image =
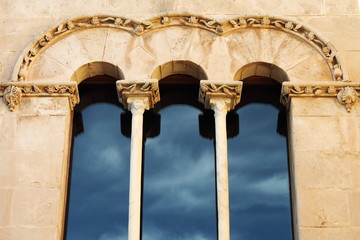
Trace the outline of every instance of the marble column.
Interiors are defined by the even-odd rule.
[[[141,200],[142,178],[142,157],[143,135],[143,112],[153,107],[155,103],[160,100],[158,86],[158,81],[150,79],[149,80],[139,81],[127,81],[121,80],[117,81],[117,85],[119,101],[123,103],[124,107],[131,111],[132,115],[131,140],[130,165],[130,175],[129,198],[129,208],[128,231],[128,240],[140,240],[141,236]]]
[[[228,159],[227,140],[226,117],[228,111],[234,108],[236,104],[240,102],[240,98],[242,87],[242,82],[203,80],[200,84],[199,101],[205,104],[205,108],[210,108],[214,111],[215,117],[215,130],[216,164],[217,203],[218,215],[217,227],[218,229],[218,240],[230,240],[230,227],[229,204],[229,194],[228,171]]]

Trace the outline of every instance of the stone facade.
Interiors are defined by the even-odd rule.
[[[142,111],[160,100],[152,87],[146,86],[146,79],[160,79],[172,74],[187,74],[203,80],[201,100],[217,114],[216,137],[223,140],[217,146],[217,158],[227,162],[226,141],[222,135],[225,126],[222,117],[240,98],[242,80],[250,76],[261,76],[271,78],[283,84],[281,100],[288,108],[291,175],[295,238],[300,240],[341,239],[356,240],[360,238],[360,117],[359,90],[360,36],[356,27],[360,21],[359,8],[356,0],[346,0],[236,1],[212,0],[207,2],[194,0],[158,1],[46,1],[4,0],[0,9],[0,95],[2,99],[0,106],[0,239],[12,240],[39,239],[62,240],[71,141],[72,109],[78,102],[77,84],[89,77],[104,74],[127,81],[147,94],[140,96],[147,103],[142,105]],[[133,93],[124,98],[124,85],[118,84],[119,96],[133,113],[135,126],[142,122],[141,113],[135,114],[139,98]],[[221,210],[220,240],[228,239],[226,218],[227,198],[218,193]],[[221,179],[217,184],[225,187],[227,180],[227,170],[219,167],[216,172]],[[141,151],[136,146],[132,151],[132,161],[142,162],[135,154]],[[136,229],[138,220],[134,220],[134,233],[129,235],[131,240],[138,239]],[[136,180],[138,166],[134,166],[132,177]],[[227,86],[220,94],[218,86]],[[136,199],[138,186],[132,190]],[[216,94],[215,100],[206,98]],[[221,110],[220,104],[229,105]],[[139,138],[139,132],[132,140]]]

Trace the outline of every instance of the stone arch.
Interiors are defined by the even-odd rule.
[[[42,35],[26,48],[16,64],[11,81],[16,81],[48,79],[55,79],[64,81],[71,78],[73,71],[88,62],[101,61],[106,61],[116,66],[121,66],[126,76],[130,78],[149,78],[154,68],[164,62],[169,62],[175,60],[185,60],[193,62],[202,67],[210,79],[232,79],[238,69],[252,62],[268,62],[280,66],[289,75],[289,79],[294,82],[307,81],[349,80],[345,68],[341,63],[340,58],[331,43],[315,31],[304,24],[292,19],[287,19],[271,16],[243,16],[221,22],[207,18],[193,15],[171,15],[158,17],[140,22],[122,17],[99,16],[76,18],[57,25]],[[319,79],[313,79],[315,75]]]
[[[97,61],[95,62],[91,62],[83,65],[76,70],[71,77],[70,81],[75,81],[79,84],[80,83],[85,79],[99,75],[105,75],[114,78],[118,80],[125,79],[124,75],[121,69],[118,67],[110,63]]]
[[[245,65],[236,72],[234,78],[235,81],[240,80],[240,81],[245,79],[249,77],[259,77],[270,78],[277,81],[277,82],[281,83],[289,80],[288,76],[284,70],[277,66],[273,64],[262,62],[256,62]]]
[[[177,74],[181,74],[188,75],[200,80],[204,80],[208,79],[207,75],[203,68],[200,66],[190,61],[178,60],[174,61],[170,61],[160,65],[154,70],[151,76],[152,79],[162,79],[171,75]]]

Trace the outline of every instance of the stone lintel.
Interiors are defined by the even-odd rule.
[[[63,82],[45,81],[37,82],[26,81],[22,82],[7,82],[0,84],[0,96],[3,96],[5,102],[8,106],[10,111],[12,111],[19,105],[20,105],[23,97],[68,97],[69,99],[71,110],[77,104],[78,104],[80,100],[78,92],[77,83],[75,82]]]
[[[157,79],[147,79],[145,80],[118,80],[116,83],[119,101],[123,104],[126,109],[130,110],[128,100],[130,98],[144,98],[148,99],[148,108],[145,109],[153,108],[156,103],[160,100],[159,88]]]
[[[281,100],[280,98],[281,103],[288,107],[292,97],[336,97],[339,103],[345,106],[347,111],[351,112],[352,107],[354,106],[358,99],[360,92],[360,82],[339,82],[303,83],[304,84],[298,83],[284,82],[282,85]]]
[[[240,102],[241,95],[243,83],[242,81],[231,81],[211,80],[201,80],[200,82],[199,97],[199,101],[204,104],[206,109],[212,109],[210,99],[225,99],[228,104],[228,110],[234,109],[236,105]]]

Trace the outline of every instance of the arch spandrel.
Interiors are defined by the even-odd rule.
[[[84,49],[77,58],[88,57],[92,57],[101,51],[91,44],[91,47],[85,45],[84,38],[88,37],[96,40],[96,44],[104,42],[106,51],[121,51],[122,47],[128,49],[135,47],[142,48],[148,53],[148,60],[155,55],[154,60],[145,62],[154,66],[173,59],[163,59],[163,61],[156,60],[156,57],[161,55],[161,47],[152,52],[138,44],[139,40],[145,45],[149,42],[146,35],[151,33],[154,36],[165,29],[178,28],[192,28],[201,33],[206,32],[214,37],[206,37],[205,40],[222,38],[226,42],[231,39],[230,35],[244,33],[246,34],[244,30],[252,29],[253,38],[261,32],[272,32],[270,33],[281,32],[286,34],[286,38],[296,38],[301,41],[300,45],[306,45],[313,49],[319,55],[318,59],[328,66],[330,74],[331,80],[348,80],[345,69],[340,62],[336,51],[329,42],[311,29],[296,21],[270,16],[249,16],[232,19],[221,22],[203,17],[199,16],[183,15],[170,15],[168,16],[163,16],[140,22],[121,17],[109,16],[103,16],[83,17],[67,21],[56,26],[41,36],[32,44],[26,49],[15,67],[12,81],[18,81],[29,80],[29,74],[31,69],[37,62],[40,56],[44,54],[46,49],[50,48],[69,38],[68,35],[74,38],[81,42],[80,47],[74,50]],[[108,36],[109,29],[127,33],[130,38],[136,40],[131,40],[119,48],[115,49],[108,48],[108,39],[104,40],[104,36]],[[211,64],[200,60],[192,59],[182,59],[191,61],[201,65],[205,69],[217,69]],[[196,42],[193,35],[189,43],[185,46],[193,46],[196,50],[202,41]],[[215,52],[230,52],[225,49],[217,49],[207,48],[205,43],[206,55],[210,50],[211,55]],[[146,71],[153,68],[138,67],[138,70],[131,70],[137,75],[142,75],[141,71]],[[131,57],[127,56],[122,59],[133,65],[142,65],[140,58],[138,63],[133,63]],[[265,39],[271,35],[263,35],[260,40],[267,44],[272,37]],[[96,36],[96,29],[100,32],[106,31],[105,35]],[[255,52],[261,50],[258,54],[263,56],[262,47],[251,51]],[[180,54],[176,51],[178,59],[181,55],[186,58],[186,54]],[[138,49],[138,53],[132,54],[135,56],[144,53]],[[262,61],[267,60],[262,58],[253,60]],[[81,37],[80,32],[84,32],[85,37]],[[87,31],[95,30],[93,35]],[[60,61],[60,64],[66,65],[68,63]],[[100,61],[99,57],[91,61]],[[250,44],[255,47],[254,40]],[[291,55],[293,48],[287,53]],[[243,64],[238,63],[238,69]],[[94,54],[90,51],[95,48]],[[311,79],[310,76],[302,79]],[[170,38],[166,33],[168,42]],[[185,47],[182,51],[189,50]],[[162,54],[164,58],[169,57]],[[125,76],[127,70],[124,68]],[[210,79],[212,74],[208,73]],[[185,38],[188,42],[190,38]],[[195,57],[197,52],[193,52]],[[209,44],[213,45],[215,41]],[[111,63],[118,65],[116,62]]]

